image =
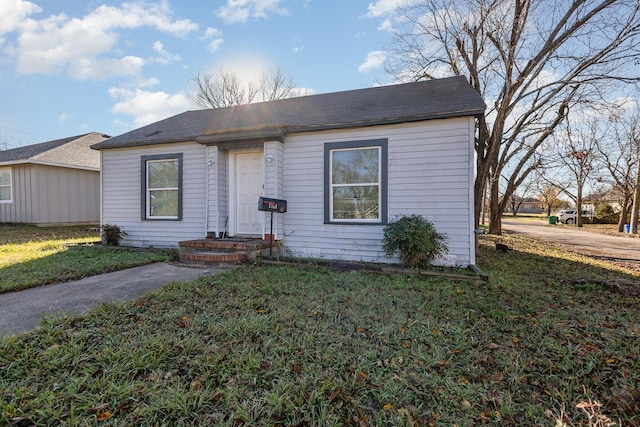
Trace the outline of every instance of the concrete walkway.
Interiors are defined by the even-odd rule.
[[[213,274],[223,270],[211,267],[207,269],[188,267],[165,263],[157,263],[90,277],[84,279],[8,293],[0,294],[0,336],[22,332],[37,328],[44,316],[60,313],[70,313],[83,314],[103,302],[128,300],[133,299],[150,290],[158,288],[172,281],[191,281],[204,274]]]

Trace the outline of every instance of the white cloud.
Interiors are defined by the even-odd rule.
[[[104,5],[99,7],[93,12],[83,19],[84,22],[107,30],[113,28],[132,28],[149,27],[181,37],[185,36],[198,28],[198,24],[194,23],[187,19],[173,20],[169,4],[167,0],[163,0],[158,3],[149,3],[142,1],[137,1],[129,3],[123,3],[121,8]]]
[[[3,0],[0,3],[0,36],[17,30],[26,17],[32,14],[43,11],[40,7],[33,3],[23,0]]]
[[[284,15],[289,14],[287,10],[279,6],[280,0],[227,0],[226,4],[217,10],[217,16],[222,19],[226,24],[243,23],[247,22],[250,17],[256,19],[263,18],[267,18],[268,14],[277,14]]]
[[[213,52],[217,51],[223,43],[222,32],[216,28],[208,27],[205,32],[204,36],[200,38],[203,40],[210,40],[207,45],[209,50]]]
[[[163,64],[167,65],[173,62],[182,60],[180,56],[176,54],[173,54],[165,50],[163,43],[159,41],[155,41],[153,45],[153,50],[161,56],[154,58],[154,61]]]
[[[223,39],[216,39],[208,43],[207,47],[211,52],[215,52],[219,49],[223,42]]]
[[[388,19],[384,19],[382,23],[379,25],[377,29],[381,31],[385,31],[392,32],[394,31],[394,28],[391,19],[387,18]]]
[[[183,93],[169,94],[163,91],[148,91],[140,89],[131,90],[122,88],[113,87],[108,90],[110,95],[116,102],[112,108],[112,112],[118,114],[124,114],[133,117],[133,126],[137,128],[161,120],[194,107],[187,95]]]
[[[197,29],[198,25],[188,20],[172,18],[172,13],[166,0],[157,3],[148,3],[140,1],[124,3],[119,8],[105,5],[101,6],[82,18],[70,18],[63,14],[52,16],[42,20],[26,19],[19,25],[20,33],[18,40],[17,59],[18,72],[26,74],[39,73],[58,73],[67,70],[70,76],[81,79],[95,78],[100,79],[116,76],[137,75],[145,63],[141,58],[130,56],[113,57],[119,37],[118,30],[148,27],[181,37]],[[166,61],[176,58],[165,52],[168,56],[162,58]]]
[[[368,54],[364,62],[359,66],[358,71],[361,72],[367,72],[378,67],[382,66],[385,61],[387,57],[387,53],[383,51],[373,51]]]
[[[220,47],[224,41],[225,40],[220,39],[216,39],[211,41],[210,41],[207,47],[211,52],[216,52]]]
[[[203,37],[205,39],[215,38],[222,37],[222,33],[219,29],[211,27],[207,27],[207,28]]]
[[[630,112],[634,110],[638,109],[639,103],[640,102],[638,99],[628,96],[621,96],[612,101],[616,106],[626,112]]]
[[[379,17],[385,15],[391,14],[397,10],[401,5],[405,4],[406,0],[378,0],[377,2],[369,4],[368,8],[367,17]]]
[[[71,62],[68,67],[68,75],[79,80],[105,80],[112,77],[125,76],[130,76],[139,75],[145,63],[144,59],[134,56],[126,56],[122,58],[80,58]]]
[[[155,85],[160,83],[160,79],[153,77],[146,79],[140,79],[136,81],[136,85],[138,88],[155,86]]]

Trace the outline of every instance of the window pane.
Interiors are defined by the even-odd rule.
[[[178,217],[178,190],[151,190],[149,193],[149,215],[152,217]]]
[[[173,159],[166,161],[152,161],[148,162],[148,188],[178,188],[178,161]]]
[[[5,201],[11,200],[11,188],[8,186],[3,186],[1,187],[0,188],[0,200]]]
[[[10,185],[10,171],[8,170],[0,170],[0,185]]]
[[[371,186],[346,186],[333,188],[333,219],[379,219],[379,186],[375,185]]]
[[[332,151],[332,184],[339,184],[377,183],[379,178],[379,148],[372,149],[340,150]]]

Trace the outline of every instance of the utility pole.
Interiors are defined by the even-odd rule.
[[[640,199],[640,149],[638,152],[638,158],[636,178],[635,184],[633,205],[632,209],[630,225],[630,232],[634,234],[638,234],[638,218]]]

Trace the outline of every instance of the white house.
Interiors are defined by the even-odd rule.
[[[24,223],[43,226],[50,225],[98,224],[100,217],[100,155],[89,147],[108,138],[102,134],[93,132],[87,134],[70,137],[12,149],[0,152],[0,223]]]
[[[216,109],[189,111],[93,145],[101,152],[102,188],[101,222],[119,225],[127,234],[122,244],[135,246],[176,247],[180,241],[222,236],[265,238],[270,232],[269,213],[257,210],[260,196],[287,200],[287,212],[274,214],[273,236],[290,256],[380,262],[387,261],[381,247],[384,225],[400,215],[420,214],[434,223],[438,230],[447,235],[450,263],[464,265],[475,264],[475,241],[473,221],[474,139],[476,118],[484,113],[485,103],[463,76],[436,80],[316,95]]]

